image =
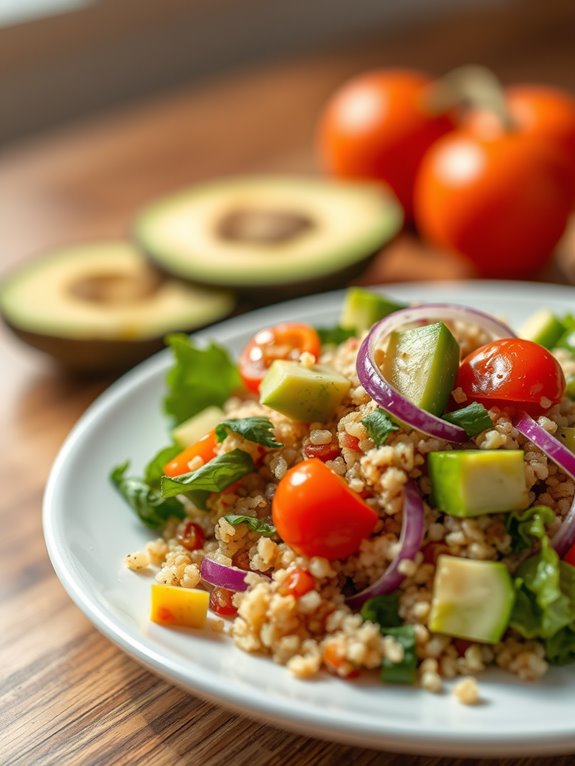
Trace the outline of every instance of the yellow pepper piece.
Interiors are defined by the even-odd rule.
[[[209,601],[209,593],[203,590],[160,584],[152,584],[150,621],[166,626],[203,628],[206,624]]]

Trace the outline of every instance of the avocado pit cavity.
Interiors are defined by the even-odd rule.
[[[291,241],[315,227],[315,223],[312,218],[301,213],[287,210],[256,208],[237,208],[227,212],[219,219],[216,225],[216,233],[219,238],[231,242],[251,244],[283,244]]]
[[[162,277],[154,270],[147,268],[142,268],[137,271],[125,272],[113,272],[113,271],[83,275],[69,285],[68,291],[71,296],[86,302],[112,306],[135,303],[147,300],[157,293],[163,281]]]

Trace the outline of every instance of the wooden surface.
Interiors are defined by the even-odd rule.
[[[182,692],[144,670],[98,633],[63,592],[45,553],[41,527],[41,500],[50,466],[70,427],[110,379],[88,382],[66,378],[49,361],[20,345],[0,330],[0,437],[1,441],[0,546],[0,763],[13,765],[138,763],[161,765],[198,764],[326,766],[330,764],[437,766],[455,763],[470,765],[479,761],[393,755],[301,737],[235,715]],[[32,254],[60,242],[127,233],[132,215],[144,201],[189,181],[229,173],[266,170],[306,171],[313,168],[312,133],[319,107],[329,92],[344,76],[377,64],[421,66],[437,72],[469,60],[490,64],[506,80],[542,80],[575,89],[574,6],[571,0],[532,1],[455,16],[386,38],[382,33],[360,45],[284,63],[264,71],[245,72],[202,87],[194,87],[123,113],[112,114],[0,154],[0,235],[3,271]],[[379,259],[368,275],[369,280],[458,276],[462,268],[405,235]],[[537,766],[567,766],[574,758],[568,756],[528,761]],[[544,278],[562,279],[560,269],[548,271]],[[500,764],[524,764],[527,759],[502,759]]]

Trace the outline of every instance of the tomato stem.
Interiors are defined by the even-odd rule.
[[[511,132],[517,127],[509,111],[503,87],[500,81],[488,68],[476,65],[465,65],[454,69],[436,80],[428,87],[425,96],[425,102],[428,108],[435,112],[442,112],[451,107],[482,109],[490,112],[496,116],[504,130]]]

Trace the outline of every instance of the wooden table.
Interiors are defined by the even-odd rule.
[[[204,86],[197,86],[0,153],[0,235],[3,270],[34,252],[65,241],[126,233],[135,210],[147,199],[194,180],[236,172],[268,170],[305,171],[313,168],[311,140],[319,107],[336,84],[351,73],[376,65],[410,65],[438,72],[472,59],[492,66],[506,80],[543,80],[575,89],[574,6],[570,0],[535,1],[460,14],[387,38],[382,33],[356,46],[280,64],[265,71],[243,72]],[[170,686],[143,669],[100,635],[68,598],[53,573],[44,548],[40,518],[42,494],[51,464],[70,427],[110,380],[82,381],[67,377],[45,359],[20,345],[0,330],[0,437],[2,445],[0,512],[0,601],[1,651],[0,764],[164,764],[245,765],[412,764],[444,766],[450,759],[393,755],[301,737],[239,717]],[[465,269],[447,257],[430,251],[409,234],[384,253],[366,277],[367,281],[465,276]],[[568,756],[530,761],[538,765],[566,766],[573,760]],[[547,271],[545,279],[562,280],[560,270]],[[527,762],[504,759],[503,764]]]

